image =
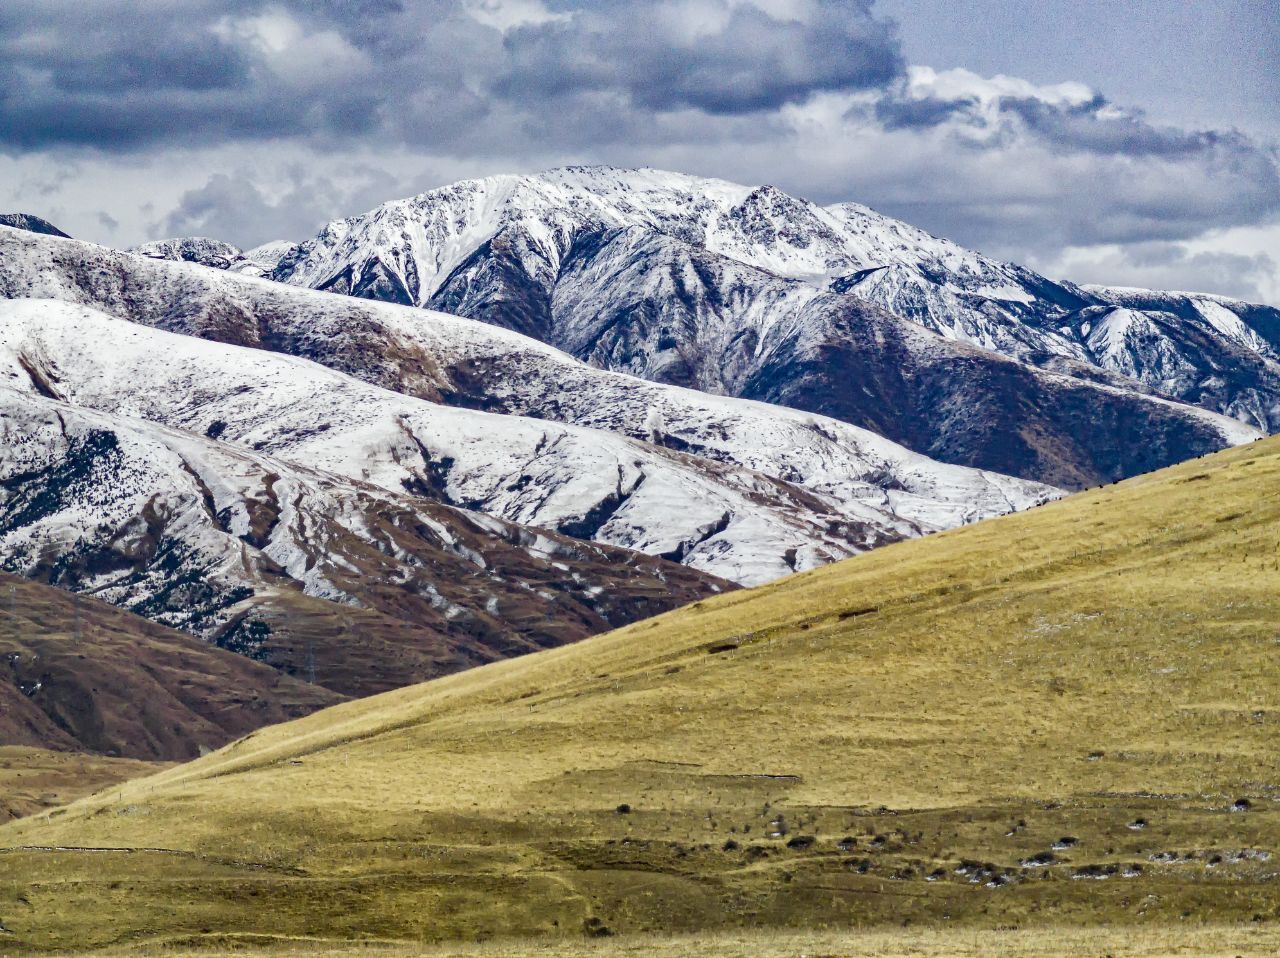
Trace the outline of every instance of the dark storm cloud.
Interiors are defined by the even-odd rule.
[[[604,0],[589,4],[560,4],[558,8],[570,14],[566,19],[522,26],[506,34],[505,45],[510,60],[498,89],[505,95],[518,98],[563,96],[584,91],[621,92],[629,103],[656,111],[692,107],[715,115],[769,110],[804,100],[816,92],[860,90],[879,87],[902,74],[905,68],[893,25],[874,18],[869,0],[822,1],[801,20],[773,14],[751,4],[708,3],[677,5],[636,3],[632,0]]]

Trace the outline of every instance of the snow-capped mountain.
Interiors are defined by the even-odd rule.
[[[834,402],[819,410],[817,392],[796,381],[780,385],[770,359],[791,337],[831,338],[804,308],[819,299],[826,311],[859,312],[839,295],[880,307],[951,340],[1000,353],[1022,363],[1136,392],[1150,391],[1234,417],[1266,432],[1280,426],[1280,311],[1217,297],[1183,296],[1173,310],[1166,294],[1144,293],[1144,307],[1108,290],[1052,281],[1024,268],[997,261],[851,202],[823,207],[776,190],[652,170],[571,167],[534,176],[501,176],[464,182],[385,205],[365,215],[337,221],[281,258],[273,277],[284,282],[368,298],[440,309],[525,332],[596,364],[716,392],[774,400],[783,393],[802,408],[827,412],[850,403]],[[1147,462],[1085,468],[1075,484],[1105,480],[1153,465]],[[1100,320],[1126,302],[1145,317],[1137,324],[1120,317],[1097,335]],[[1017,472],[977,453],[956,461]],[[866,410],[854,410],[849,422],[881,428]],[[1019,474],[1063,483],[1067,476],[1025,470]],[[914,446],[940,456],[946,443]],[[891,437],[912,444],[907,431],[888,432]],[[758,389],[761,379],[774,382],[773,393]]]
[[[502,657],[569,642],[685,603],[723,587],[694,570],[365,486],[189,434],[1,387],[0,544],[6,570],[95,596],[162,624],[182,629],[300,676],[314,667],[319,684],[346,694],[369,694]]]
[[[6,213],[0,215],[0,226],[23,230],[41,234],[69,238],[68,235],[48,221],[34,215],[21,213]]]
[[[495,516],[674,559],[732,581],[757,583],[899,539],[1032,505],[1057,494],[1043,485],[931,461],[864,430],[797,411],[674,388],[592,368],[534,340],[472,321],[239,278],[182,263],[145,260],[83,244],[40,242],[13,232],[0,235],[0,290],[8,297],[57,297],[59,303],[13,300],[2,309],[7,318],[10,381],[20,383],[37,367],[63,398],[108,412],[140,416],[400,492],[406,490]],[[254,349],[231,349],[223,343],[265,346],[315,363]],[[103,312],[67,309],[68,302],[86,303]]]
[[[756,378],[755,395],[799,408],[785,390],[794,383],[814,382],[822,418],[688,390],[673,390],[588,366],[543,343],[485,324],[441,314],[316,293],[177,263],[135,257],[82,243],[46,241],[25,233],[0,230],[0,296],[50,298],[92,306],[109,314],[175,332],[306,357],[372,384],[437,402],[602,429],[754,470],[812,489],[884,503],[892,513],[935,528],[988,515],[1035,500],[1040,493],[986,496],[968,480],[947,479],[929,462],[882,438],[884,432],[944,459],[991,459],[1059,478],[1055,485],[1082,485],[1119,472],[1136,472],[1257,436],[1254,430],[1203,410],[1027,366],[966,344],[950,342],[914,324],[844,296],[826,299],[857,313],[837,313],[826,343],[808,334],[791,338],[771,353],[781,368],[797,367],[803,375]],[[915,512],[903,492],[937,503],[975,503],[933,518],[934,505]],[[846,370],[821,358],[831,348],[866,371]],[[861,417],[874,432],[832,422]],[[849,451],[830,453],[824,435]],[[817,442],[818,450],[800,456],[794,450]],[[790,422],[781,438],[770,423]],[[1091,418],[1107,428],[1081,429]]]
[[[412,497],[128,415],[123,409],[108,413],[62,398],[61,367],[23,336],[21,347],[8,349],[0,392],[0,564],[10,572],[91,594],[164,625],[179,628],[298,675],[315,668],[324,686],[350,695],[378,691],[496,658],[562,643],[657,613],[724,588],[725,584],[686,567]],[[5,335],[23,324],[5,319]],[[90,351],[107,343],[81,344]]]
[[[246,251],[225,242],[204,237],[186,237],[149,242],[130,248],[129,252],[152,258],[193,263],[252,276],[268,276],[275,270],[281,258],[293,249],[294,244],[286,241],[270,242]]]

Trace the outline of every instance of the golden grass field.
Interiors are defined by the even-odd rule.
[[[768,931],[725,931],[704,935],[637,935],[603,938],[505,939],[486,942],[427,945],[382,944],[346,945],[314,941],[274,944],[265,939],[204,945],[197,949],[170,946],[101,952],[102,958],[219,958],[254,954],[271,958],[703,958],[972,958],[1164,958],[1183,955],[1198,958],[1235,958],[1246,955],[1270,958],[1280,952],[1280,932],[1270,927],[1200,926],[1086,928],[1057,926],[1028,930],[926,929],[811,933]]]
[[[1271,439],[1009,517],[898,545],[759,589],[717,597],[582,643],[350,703],[256,732],[214,754],[0,829],[0,949],[6,953],[320,938],[424,943],[519,937],[526,943],[450,948],[436,954],[800,954],[795,941],[814,941],[812,954],[1276,954],[1280,876],[1280,440]],[[697,932],[694,943],[629,936]],[[1167,950],[1124,951],[1131,940]]]

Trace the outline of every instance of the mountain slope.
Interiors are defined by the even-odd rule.
[[[335,222],[282,258],[274,276],[282,281],[386,301],[436,308],[515,329],[599,364],[715,392],[744,395],[733,381],[746,356],[756,360],[758,378],[793,377],[786,390],[799,407],[813,410],[824,386],[795,378],[798,371],[773,369],[757,344],[800,330],[822,336],[822,322],[798,316],[794,301],[831,291],[903,316],[949,340],[969,343],[1022,362],[1090,379],[1102,376],[1132,392],[1151,391],[1241,419],[1267,432],[1280,424],[1280,351],[1253,327],[1280,328],[1280,310],[1212,297],[1192,297],[1176,316],[1155,308],[1148,320],[1162,327],[1159,336],[1132,337],[1123,350],[1090,334],[1098,316],[1119,304],[1106,290],[1050,281],[1022,267],[993,260],[851,202],[824,208],[769,187],[756,188],[660,171],[573,167],[530,176],[466,181]],[[627,238],[604,270],[581,266],[603,246],[617,246],[619,233]],[[1008,471],[1008,467],[973,454],[955,461]],[[858,390],[845,383],[843,401],[854,399]],[[1018,474],[1057,482],[1041,471]],[[1065,423],[1055,423],[1059,435],[1071,435]],[[1091,481],[1116,478],[1098,471]]]
[[[384,426],[413,410],[455,438],[465,423],[466,442],[444,444],[418,429],[419,449],[398,424],[376,444],[393,446],[393,462],[377,469],[328,448],[325,468],[368,470],[372,482],[411,483],[416,491],[533,523],[669,555],[735,580],[759,582],[887,541],[1025,507],[1055,494],[1041,485],[935,462],[864,430],[814,415],[667,387],[592,368],[534,340],[465,319],[301,290],[181,264],[138,258],[79,243],[33,240],[18,232],[0,231],[0,295],[49,298],[79,304],[158,329],[307,358],[367,383],[443,405],[540,419],[543,423],[507,422],[361,393],[362,422],[376,405]],[[303,429],[313,401],[279,403],[244,379],[245,370],[232,363],[203,387],[198,376],[186,376],[180,388],[199,390],[203,402],[227,407],[223,430],[238,421],[282,456],[300,440],[283,436],[252,404],[263,401]],[[66,370],[69,389],[107,375],[116,387],[87,402],[120,401],[135,380],[102,370],[76,375],[76,365],[94,361],[93,351],[80,348]],[[158,400],[133,397],[128,402],[168,421],[206,430],[216,417],[183,407],[158,412]],[[543,436],[564,437],[562,447],[538,456],[542,477],[513,462],[512,452]],[[261,359],[263,374],[296,383],[298,365]],[[662,481],[623,501],[639,470]],[[134,362],[138,382],[179,373],[152,362],[149,373]],[[1217,435],[1212,417],[1206,418],[1174,432]],[[354,396],[355,385],[329,377],[327,390]],[[660,494],[666,504],[639,514],[638,506]],[[549,426],[546,421],[613,434],[605,436]],[[332,416],[324,424],[338,431],[352,426]],[[242,387],[255,389],[253,403],[241,397]],[[313,452],[326,440],[309,437]],[[220,399],[216,383],[229,384]],[[566,487],[566,475],[582,480]]]
[[[281,675],[267,667],[92,599],[84,598],[0,572],[0,745],[79,751],[144,760],[182,760],[196,757],[256,728],[289,719],[341,701],[342,695]]]
[[[346,694],[367,694],[498,658],[575,640],[722,589],[727,584],[681,566],[413,498],[128,416],[100,412],[57,399],[57,385],[32,368],[34,389],[0,386],[0,549],[4,569],[97,597]]]
[[[38,234],[67,238],[68,234],[63,232],[48,221],[34,215],[19,213],[0,214],[0,226],[32,232]]]
[[[0,746],[0,823],[66,804],[127,779],[140,777],[161,770],[165,763],[100,756],[82,752],[65,752],[22,746]]]
[[[780,926],[896,924],[946,918],[950,925],[1133,924],[1194,916],[1228,922],[1272,919],[1280,823],[1274,800],[1274,690],[1258,678],[1272,673],[1280,589],[1275,543],[1280,521],[1280,439],[1271,439],[1018,514],[884,549],[754,590],[721,596],[580,644],[337,707],[251,736],[209,757],[79,803],[60,816],[28,819],[0,828],[7,879],[0,879],[0,905],[16,946],[48,949],[211,934],[402,939]]]
[[[169,334],[54,301],[14,300],[0,302],[0,380],[34,391],[41,380],[65,400],[105,412],[136,415],[397,492],[409,492],[517,522],[671,558],[707,572],[740,581],[762,582],[798,567],[807,568],[950,522],[947,505],[914,499],[906,489],[895,491],[896,506],[877,488],[870,502],[825,497],[776,479],[595,430],[437,405],[381,390],[307,361]],[[956,489],[953,509],[967,515],[988,507],[977,482]],[[915,511],[931,525],[919,526],[898,516]],[[1014,495],[1032,489],[1009,479],[1005,484]],[[1006,512],[1014,503],[996,501],[995,509]]]
[[[1147,394],[1133,382],[1072,359],[1061,360],[1052,372],[939,336],[852,297],[825,293],[803,282],[782,279],[667,237],[630,230],[592,235],[576,243],[563,262],[552,303],[559,325],[557,344],[597,365],[807,410],[858,425],[937,458],[1077,488],[1152,469],[1219,447],[1219,436],[1256,436],[1243,424],[1203,417]],[[483,313],[451,302],[446,306],[464,313]]]
[[[224,242],[204,237],[188,237],[149,242],[130,248],[128,252],[156,259],[193,263],[246,275],[261,277],[272,273],[283,255],[292,250],[294,244],[282,241],[271,242],[247,251]]]

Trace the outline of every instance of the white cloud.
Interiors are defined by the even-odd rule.
[[[906,80],[906,92],[912,99],[940,99],[946,101],[973,99],[987,105],[992,105],[1007,97],[1032,98],[1057,106],[1079,106],[1089,103],[1098,94],[1086,84],[1071,81],[1054,84],[1036,84],[1024,79],[1000,74],[988,78],[961,68],[939,71],[927,66],[916,65],[909,68]]]
[[[1033,257],[1029,264],[1046,275],[1084,283],[1212,293],[1280,307],[1280,223],[1274,225],[1213,230],[1185,242],[1170,243],[1160,242],[1068,247],[1049,255]]]
[[[471,17],[481,24],[504,32],[520,26],[544,24],[568,19],[569,14],[553,12],[540,0],[465,0],[464,8]]]
[[[366,73],[372,67],[369,58],[335,29],[312,29],[283,9],[275,8],[257,15],[238,18],[227,17],[216,23],[213,30],[224,39],[246,45],[257,52],[263,65],[278,79],[295,88],[312,89],[340,81],[344,77],[353,78]]]

